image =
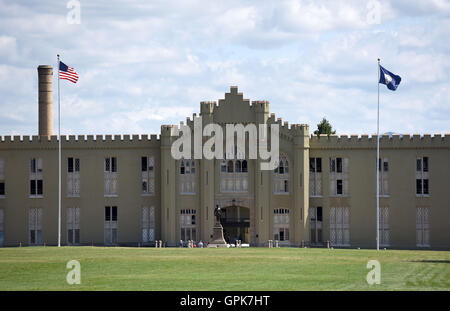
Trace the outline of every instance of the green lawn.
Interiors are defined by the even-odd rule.
[[[115,247],[22,247],[20,248],[0,248],[0,290],[253,290],[450,290],[450,252],[436,251],[357,250],[353,249],[248,248],[236,249],[123,248]],[[74,258],[81,263],[81,285],[68,285],[66,281],[66,263]],[[366,267],[367,261],[377,259],[381,264],[381,284],[369,286],[366,281],[366,276],[369,271]]]

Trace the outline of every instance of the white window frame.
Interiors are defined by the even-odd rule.
[[[339,157],[329,158],[330,176],[329,175],[330,183],[330,197],[345,197],[349,196],[349,158]],[[338,195],[338,186],[340,180],[342,187],[342,193]],[[341,170],[339,173],[338,166],[339,161],[341,164]]]
[[[106,157],[104,160],[104,196],[107,197],[114,197],[118,196],[118,164],[117,157]],[[113,163],[115,163],[115,168],[113,164]]]
[[[155,241],[155,210],[154,206],[148,207],[149,206],[145,206],[143,207],[142,208],[142,243],[147,244]]]
[[[248,167],[249,163],[247,159],[226,159],[224,155],[224,158],[220,163],[220,191],[223,193],[248,193]],[[246,166],[245,171],[242,167]]]
[[[180,239],[184,242],[191,240],[197,241],[197,223],[198,223],[196,215],[196,209],[182,209],[179,216],[180,222]]]
[[[67,196],[70,197],[79,197],[80,195],[80,170],[81,162],[79,158],[69,157],[67,159]],[[72,172],[69,171],[69,162],[71,158],[73,163],[72,166]]]
[[[29,243],[31,245],[42,245],[43,243],[42,230],[42,208],[30,208],[29,211],[29,229],[28,233]],[[34,234],[34,240],[33,242],[32,235],[32,231]]]
[[[416,246],[419,247],[430,247],[430,227],[429,223],[430,211],[431,209],[428,207],[417,207],[416,210]]]
[[[290,166],[288,157],[285,155],[280,155],[279,165],[273,172],[273,185],[274,189],[273,190],[274,194],[281,195],[289,195],[291,186],[290,181]],[[280,172],[282,168],[283,172]]]
[[[67,220],[67,245],[78,245],[81,243],[80,228],[80,208],[78,207],[70,207],[66,209],[67,216],[66,214]]]
[[[153,196],[155,193],[155,180],[154,175],[155,177],[154,157],[152,156],[142,156],[141,159],[141,194],[144,196]],[[142,162],[144,158],[145,160],[146,158],[146,162],[145,169]]]
[[[196,195],[196,164],[195,160],[191,159],[181,159],[179,162],[179,180],[180,194],[185,195]]]
[[[290,233],[290,210],[286,208],[277,208],[275,209],[274,209],[273,232],[273,236],[274,240],[277,240],[281,242],[279,243],[289,243],[291,238]],[[283,235],[283,239],[281,241],[281,234]]]
[[[429,197],[430,195],[430,184],[429,180],[430,162],[429,157],[422,156],[424,157],[417,157],[416,159],[416,185],[415,189],[416,193],[416,196],[421,197]],[[421,184],[420,193],[417,192],[417,181],[420,180]],[[424,167],[424,158],[428,159],[427,160],[427,167],[425,171]],[[428,186],[427,193],[425,193],[425,180]],[[420,163],[420,169],[417,168],[417,163]]]
[[[310,243],[314,245],[319,245],[323,243],[323,207],[319,206],[315,207],[310,207],[309,210],[310,232]],[[322,219],[318,221],[318,210],[321,209],[322,213]]]
[[[43,196],[43,191],[44,186],[43,179],[43,163],[42,158],[31,158],[30,163],[30,178],[29,176],[30,181],[29,186],[30,187],[29,192],[29,197],[32,198],[42,198]],[[39,193],[39,186],[38,188],[39,181],[41,182],[42,186],[42,193]],[[34,182],[35,188],[34,194],[32,191],[31,183]]]
[[[379,214],[379,242],[380,246],[385,247],[391,246],[390,245],[390,228],[389,224],[390,212],[390,208],[388,207],[380,207]]]
[[[104,211],[104,244],[107,245],[117,245],[118,243],[118,207],[116,206],[105,206]],[[117,220],[113,220],[113,208],[115,207],[117,212],[116,219]],[[106,219],[106,209],[109,208],[109,220]]]
[[[330,244],[333,246],[341,246],[346,247],[350,246],[350,208],[346,207],[331,207],[330,210]]]
[[[378,179],[379,185],[379,192],[380,196],[387,197],[389,197],[389,162],[388,158],[380,156],[379,161],[379,176],[378,174],[379,181]]]
[[[322,189],[322,179],[323,163],[322,158],[318,157],[310,157],[309,182],[309,196],[312,197],[321,197],[323,196]],[[318,169],[318,165],[316,164],[320,162],[318,161],[319,159],[321,164],[320,166],[320,170]]]

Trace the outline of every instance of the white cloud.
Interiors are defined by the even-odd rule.
[[[198,111],[200,101],[221,99],[231,85],[237,85],[247,99],[269,99],[272,111],[290,123],[310,123],[312,129],[325,115],[340,132],[359,133],[375,132],[377,57],[381,57],[383,66],[404,78],[396,93],[381,89],[384,108],[383,131],[407,132],[411,131],[434,132],[449,131],[450,105],[449,49],[446,42],[450,32],[448,1],[380,1],[381,24],[367,24],[368,1],[261,1],[257,2],[232,0],[225,2],[195,1],[123,1],[81,2],[82,25],[67,25],[66,20],[67,9],[64,1],[10,3],[0,0],[0,89],[1,93],[0,110],[9,112],[1,116],[0,128],[1,134],[16,133],[31,134],[37,127],[37,64],[55,64],[55,54],[60,53],[67,64],[76,68],[80,76],[79,84],[73,85],[65,81],[62,87],[64,131],[72,131],[76,134],[159,133],[161,124],[176,124]]]

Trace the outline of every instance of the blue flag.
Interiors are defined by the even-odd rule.
[[[379,64],[380,70],[380,74],[379,83],[384,84],[386,85],[389,90],[395,91],[400,83],[401,81],[401,77],[392,73],[384,68],[380,65]]]

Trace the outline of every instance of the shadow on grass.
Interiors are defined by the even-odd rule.
[[[445,263],[450,264],[450,260],[417,260],[413,261],[409,261],[411,262],[415,262],[430,263]]]

